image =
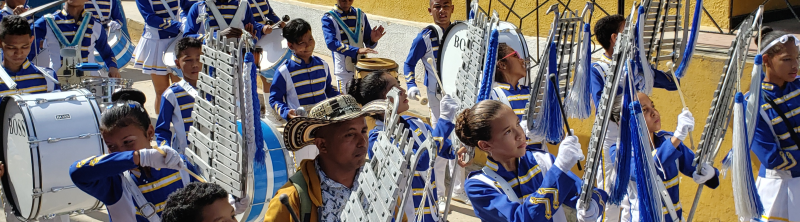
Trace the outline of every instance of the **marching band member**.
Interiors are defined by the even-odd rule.
[[[650,99],[645,93],[637,93],[650,136],[650,141],[655,150],[653,159],[656,165],[657,173],[663,182],[671,199],[675,211],[679,218],[682,218],[682,207],[679,194],[680,174],[691,176],[696,183],[701,184],[713,189],[719,186],[719,172],[708,163],[702,163],[699,175],[696,171],[696,167],[691,165],[695,156],[694,152],[682,143],[694,127],[694,118],[688,110],[683,111],[678,117],[677,129],[673,132],[662,131],[660,114]],[[639,207],[636,189],[628,189],[628,197],[623,200],[621,204],[622,212],[621,221],[639,221]],[[665,222],[673,221],[666,207],[663,212]],[[610,153],[616,153],[616,144],[610,148]],[[631,186],[636,187],[635,182],[631,182]],[[630,180],[635,181],[634,174]]]
[[[164,53],[173,40],[181,33],[181,28],[182,24],[181,19],[177,17],[179,2],[178,0],[136,0],[137,6],[145,22],[145,27],[141,37],[134,51],[133,56],[135,60],[134,68],[141,68],[144,75],[150,75],[156,95],[162,95],[166,89],[170,86],[170,72],[167,66],[163,62],[162,58]],[[157,105],[161,104],[161,97],[157,97],[155,103]],[[156,110],[156,114],[160,114],[160,110]]]
[[[16,15],[10,15],[4,17],[0,23],[0,47],[3,51],[2,55],[3,57],[2,64],[3,68],[8,75],[14,79],[17,84],[16,90],[12,90],[5,84],[0,84],[0,96],[5,96],[14,94],[41,93],[45,93],[60,89],[55,72],[49,68],[39,67],[32,64],[27,58],[32,46],[32,32],[29,24],[26,19]]]
[[[229,202],[229,193],[219,185],[212,183],[200,183],[196,182],[190,184],[183,188],[179,189],[170,195],[167,200],[164,208],[162,222],[237,222],[235,217],[237,213],[235,208]]]
[[[154,136],[154,129],[150,122],[150,118],[142,105],[146,99],[143,93],[137,90],[127,89],[113,94],[114,105],[103,113],[100,123],[102,137],[108,148],[110,154],[89,157],[83,160],[76,161],[70,168],[70,175],[75,185],[83,191],[104,203],[107,207],[110,219],[114,221],[137,221],[141,222],[158,221],[169,194],[198,179],[191,176],[187,170],[198,173],[194,166],[186,160],[184,156],[168,146],[159,147],[165,154],[160,153],[158,149],[152,149],[150,143]]]
[[[255,39],[260,39],[263,33],[271,32],[271,27],[263,25],[255,22],[247,0],[216,0],[211,4],[205,1],[199,1],[193,5],[187,14],[185,23],[183,29],[183,36],[186,37],[200,38],[204,35],[207,28],[213,32],[220,32],[215,34],[232,38],[238,38],[246,31],[253,35]],[[206,20],[204,24],[199,23],[203,20]]]
[[[123,24],[125,24],[125,19],[122,14],[120,5],[114,5],[120,2],[116,0],[88,0],[85,6],[86,11],[92,13],[93,16],[99,24],[104,24],[108,31],[111,32],[121,29]]]
[[[416,153],[428,135],[433,138],[438,148],[435,155],[454,160],[450,139],[448,138],[454,128],[452,121],[458,109],[458,104],[451,96],[445,96],[441,102],[442,112],[441,119],[434,128],[415,117],[409,116],[402,116],[400,120],[404,127],[410,131],[415,142],[413,149]],[[401,89],[398,100],[402,100],[396,112],[401,113],[410,109],[405,91],[399,85],[399,81],[387,72],[377,71],[368,74],[360,79],[352,79],[348,90],[359,104],[365,104],[377,100],[385,100],[387,92],[394,88]],[[413,194],[414,206],[409,205],[404,210],[407,218],[416,218],[414,214],[419,208],[424,206],[424,214],[423,221],[439,221],[438,215],[431,213],[431,207],[441,196],[435,191],[445,189],[436,189],[436,171],[426,184],[434,191],[425,203],[421,207],[422,198],[427,179],[426,172],[430,166],[428,152],[422,154],[420,163],[416,166],[412,186],[414,190]],[[372,158],[373,154],[372,147],[378,138],[379,132],[384,130],[384,115],[380,114],[374,116],[376,120],[376,127],[369,132],[369,157]]]
[[[466,183],[467,194],[471,201],[476,215],[483,221],[566,221],[566,217],[560,207],[564,205],[575,207],[582,180],[569,171],[583,156],[577,136],[567,136],[561,144],[557,158],[543,151],[526,149],[527,145],[525,134],[519,123],[519,119],[511,108],[496,100],[484,100],[459,114],[456,125],[456,134],[465,145],[478,148],[490,154],[483,170],[470,173]],[[595,189],[592,197],[593,201],[587,208],[578,210],[578,221],[594,221],[601,216],[607,196],[603,190]]]
[[[104,58],[111,58],[110,61],[104,61],[109,70],[108,76],[114,78],[121,78],[116,62],[116,57],[108,44],[107,35],[102,25],[91,18],[91,13],[84,10],[84,5],[87,0],[67,0],[63,9],[38,19],[35,23],[33,29],[36,43],[43,43],[48,45],[40,45],[42,48],[34,50],[29,59],[37,58],[34,63],[41,66],[46,66],[58,71],[62,65],[67,66],[77,65],[81,63],[90,63],[95,62],[94,51],[97,51]],[[94,71],[91,76],[100,76],[99,72]],[[80,38],[76,39],[78,33]],[[35,56],[42,56],[38,58]]]
[[[332,10],[324,14],[321,20],[326,45],[328,49],[332,51],[334,63],[334,73],[336,76],[337,88],[342,94],[346,94],[347,84],[354,78],[355,72],[355,65],[360,55],[371,53],[378,53],[374,49],[379,41],[385,33],[383,26],[372,28],[365,14],[358,8],[352,7],[353,0],[337,0],[337,3]]]
[[[267,27],[271,26],[273,24],[277,24],[280,22],[280,19],[271,7],[268,0],[248,0],[251,8],[251,12],[256,23],[259,23]],[[258,75],[259,79],[263,85],[263,93],[269,93],[271,85],[271,82],[268,82],[267,77],[261,76],[263,75]],[[271,27],[267,29],[264,29],[264,35],[270,34],[272,31]],[[285,27],[285,23],[280,23],[280,28]],[[267,75],[272,75],[272,73],[267,73]]]
[[[357,176],[366,161],[368,152],[367,127],[364,116],[383,113],[388,105],[383,101],[375,101],[362,107],[349,95],[341,95],[326,100],[318,104],[311,109],[308,117],[298,117],[290,120],[286,126],[283,134],[285,143],[288,150],[297,150],[311,144],[315,144],[321,154],[312,160],[303,160],[300,168],[274,196],[278,197],[287,194],[289,205],[299,216],[300,221],[314,222],[319,221],[338,221],[352,192],[358,189],[359,184]],[[291,213],[281,202],[278,198],[274,198],[270,201],[264,222],[281,221],[292,221]]]
[[[9,0],[2,8],[2,10],[0,10],[0,19],[1,21],[3,17],[10,15],[19,15],[22,13],[26,12],[29,8],[27,4],[27,0]],[[33,17],[29,17],[28,20],[29,24],[33,24],[34,22]]]
[[[199,1],[200,0],[180,0],[179,4],[180,10],[181,8],[179,16],[183,25],[188,20],[183,20],[187,18],[188,13],[193,5]],[[180,29],[183,30],[183,28]]]
[[[174,84],[167,89],[162,96],[160,107],[161,112],[158,116],[155,132],[157,144],[160,146],[169,146],[182,153],[189,143],[187,138],[189,129],[194,122],[191,116],[195,100],[194,97],[197,96],[196,85],[199,73],[202,69],[202,64],[199,59],[202,54],[202,41],[194,38],[182,38],[176,45],[176,59],[175,63],[183,74],[183,80]],[[175,134],[173,135],[170,129],[170,125],[174,126]]]
[[[422,96],[418,87],[417,87],[415,70],[417,64],[421,59],[425,70],[423,82],[427,89],[427,94],[429,101],[428,105],[431,113],[431,124],[436,126],[440,114],[439,99],[441,95],[438,85],[438,81],[434,75],[434,65],[426,63],[427,58],[433,58],[434,63],[438,64],[439,51],[444,37],[444,31],[448,29],[451,24],[451,16],[455,8],[451,0],[431,0],[429,3],[428,13],[433,17],[434,25],[430,25],[423,29],[413,41],[409,54],[404,64],[404,69],[409,98],[413,100],[417,100],[416,96]],[[446,165],[450,165],[452,175],[455,175],[453,193],[454,191],[453,199],[469,205],[469,201],[464,192],[463,186],[464,176],[464,168],[457,165],[454,160],[447,160],[441,157],[437,157],[434,165],[437,187],[446,187],[444,182]],[[441,197],[445,196],[445,189],[438,189],[437,195]],[[443,211],[445,207],[445,201],[439,202],[439,210]]]
[[[761,51],[765,73],[761,91],[764,97],[760,99],[761,111],[757,121],[751,149],[760,160],[761,165],[756,183],[757,189],[765,210],[761,218],[752,219],[755,221],[800,221],[800,213],[795,208],[799,205],[795,202],[800,196],[792,190],[800,187],[800,165],[796,164],[800,156],[797,146],[800,142],[795,131],[788,129],[796,129],[800,124],[800,118],[792,111],[797,109],[800,98],[796,97],[800,89],[800,81],[796,80],[798,69],[798,55],[800,40],[794,35],[764,27],[761,32],[760,41],[763,47]]]

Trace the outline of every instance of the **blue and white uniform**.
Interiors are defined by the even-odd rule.
[[[366,15],[359,8],[351,7],[348,13],[344,13],[336,4],[332,10],[324,14],[321,20],[322,24],[322,28],[327,48],[332,51],[334,67],[333,73],[336,77],[337,84],[337,88],[341,93],[346,94],[346,89],[350,80],[354,78],[355,71],[355,67],[358,57],[358,50],[363,47],[374,48],[377,46],[377,42],[372,42],[371,37],[371,27]]]
[[[179,3],[181,10],[179,16],[180,17],[182,22],[184,23],[188,20],[182,20],[187,18],[188,13],[193,5],[198,2],[203,0],[180,0],[180,3]]]
[[[32,61],[35,65],[43,67],[49,67],[54,70],[59,70],[62,65],[62,59],[66,61],[69,59],[67,55],[62,55],[62,48],[70,48],[63,43],[72,43],[76,34],[83,33],[79,40],[74,47],[81,58],[73,57],[78,61],[84,63],[95,63],[95,56],[92,54],[96,51],[104,58],[112,58],[105,62],[107,67],[112,68],[117,68],[116,57],[108,43],[106,31],[101,24],[90,18],[86,23],[85,29],[81,30],[81,26],[83,22],[83,17],[75,18],[68,14],[65,9],[53,13],[52,16],[56,27],[51,26],[44,17],[37,20],[34,24],[33,30],[35,38],[34,42],[44,42],[43,48],[34,50],[32,52],[28,59]],[[63,34],[63,39],[56,35],[54,29]],[[89,75],[96,76],[100,76],[100,72],[94,71]]]
[[[599,61],[592,63],[590,89],[592,100],[596,107],[600,100],[604,88],[609,76],[613,71],[611,68],[612,60],[607,55],[603,54]],[[654,75],[654,88],[661,88],[670,91],[678,90],[676,86],[672,76],[659,70],[652,68]],[[638,84],[641,84],[642,80],[637,80],[637,88],[642,89]],[[622,94],[622,90],[618,90],[618,94]],[[623,88],[621,84],[619,89]]]
[[[170,72],[167,66],[163,62],[162,56],[172,41],[181,33],[182,22],[178,16],[179,8],[179,0],[136,0],[138,8],[145,22],[143,34],[134,51],[134,55],[135,61],[134,68],[143,69],[142,73],[146,75],[166,75]]]
[[[192,118],[192,112],[195,100],[194,98],[198,93],[193,86],[183,79],[182,81],[175,83],[166,90],[162,96],[160,107],[160,112],[156,123],[155,134],[158,146],[167,146],[174,147],[178,153],[183,153],[189,143],[187,139],[187,133],[194,122]],[[170,124],[174,127],[175,133],[173,134],[170,130]]]
[[[204,36],[206,29],[206,24],[200,24],[200,17],[207,16],[208,20],[206,22],[212,32],[224,30],[229,27],[242,29],[243,31],[246,24],[253,24],[255,31],[255,38],[259,39],[263,33],[262,32],[263,24],[256,23],[251,12],[248,2],[241,2],[238,0],[232,0],[223,4],[218,1],[214,3],[216,7],[209,5],[204,1],[196,2],[190,9],[186,17],[187,21],[183,29],[184,37],[191,37],[198,38]]]
[[[530,87],[518,83],[514,88],[510,83],[494,82],[494,86],[491,95],[492,100],[497,100],[511,107],[520,120],[522,121],[525,113],[525,109],[529,101],[530,95]],[[527,145],[526,149],[533,150],[543,150],[547,152],[547,147],[542,145],[541,141],[534,141],[530,139],[527,139]],[[527,127],[521,122],[523,124],[522,128],[527,131]]]
[[[0,12],[0,21],[6,16],[15,14],[13,12],[13,8],[10,8],[8,4],[5,4]],[[34,22],[33,16],[29,16],[31,17],[28,17],[28,21],[31,26]],[[31,9],[26,4],[25,7],[26,8]]]
[[[757,118],[756,127],[751,148],[758,158],[761,164],[756,182],[757,190],[765,210],[765,215],[753,221],[800,221],[800,211],[795,210],[800,204],[796,202],[800,197],[800,166],[798,162],[800,158],[800,151],[797,144],[791,137],[788,130],[793,127],[795,132],[799,132],[800,118],[797,111],[800,104],[800,80],[785,83],[783,88],[771,83],[762,83],[761,91],[764,97],[770,98],[790,121],[784,122],[775,109],[762,98],[758,99],[761,106],[760,114]]]
[[[96,20],[102,24],[106,24],[107,22],[114,21],[121,25],[125,23],[125,19],[122,14],[120,6],[115,4],[120,3],[116,0],[90,0],[85,3],[84,7],[87,12],[91,12]]]
[[[290,59],[280,65],[276,71],[270,90],[269,103],[282,118],[288,120],[288,112],[293,109],[297,109],[303,106],[308,112],[313,105],[340,94],[334,89],[332,85],[332,81],[327,63],[320,58],[315,56],[310,56],[310,62],[307,63],[293,54]]]
[[[437,25],[429,25],[420,32],[413,41],[407,58],[403,66],[407,89],[417,86],[415,70],[418,62],[422,61],[424,72],[423,83],[427,88],[427,93],[429,101],[428,105],[431,112],[431,124],[435,125],[438,120],[440,112],[439,101],[442,95],[438,91],[438,87],[436,77],[432,75],[435,73],[435,67],[427,62],[427,58],[432,58],[435,64],[437,64],[440,46],[443,40],[439,37],[443,35],[443,30]]]
[[[518,158],[517,169],[510,171],[489,157],[486,163],[486,167],[482,170],[471,172],[466,182],[467,195],[471,201],[476,215],[483,221],[546,221],[567,222],[566,216],[561,208],[562,204],[575,208],[582,182],[580,178],[568,171],[564,171],[553,165],[555,158],[550,154],[542,151],[528,150],[523,157]],[[607,197],[606,193],[598,189],[594,189],[593,199],[602,213]],[[487,175],[483,170],[490,172],[494,174],[507,183],[509,187],[503,188],[492,175]],[[509,200],[509,195],[514,195],[518,198],[519,202]],[[508,194],[503,190],[513,190],[513,194]]]
[[[412,133],[408,135],[414,139],[414,144],[413,151],[418,152],[420,146],[428,137],[432,137],[435,143],[438,148],[437,155],[447,159],[455,159],[455,154],[452,147],[452,143],[448,137],[456,126],[449,120],[443,119],[437,123],[436,128],[433,128],[416,117],[408,116],[402,116],[398,124],[401,124]],[[430,165],[430,153],[426,152],[421,154],[420,161],[415,168],[414,177],[412,181],[413,196],[414,204],[413,209],[409,204],[404,211],[408,218],[415,218],[414,213],[419,209],[424,189],[426,185],[427,176],[426,172]],[[433,192],[428,194],[429,195],[424,205],[424,214],[423,221],[440,221],[437,213],[431,213],[431,206],[437,203],[438,197],[436,182],[436,172],[432,172],[431,180],[427,183]],[[369,133],[369,145],[368,154],[371,159],[373,155],[372,147],[378,138],[379,133],[385,129],[383,121],[378,120],[375,127]]]
[[[679,218],[682,218],[682,206],[680,202],[680,192],[679,187],[681,174],[691,177],[696,170],[696,167],[692,165],[695,155],[693,151],[687,147],[681,142],[678,147],[673,146],[671,139],[673,135],[673,132],[659,131],[652,135],[653,144],[655,145],[654,160],[657,170],[656,174],[660,177],[671,199],[675,211]],[[621,221],[639,221],[639,211],[638,194],[635,183],[635,174],[632,174],[627,196],[621,204]],[[703,184],[709,188],[714,189],[719,186],[719,173],[715,168],[715,175]],[[668,211],[665,206],[662,210],[665,222],[671,222],[672,220]],[[617,145],[611,146],[611,159],[615,159]],[[631,170],[635,171],[634,163],[631,163]]]
[[[22,69],[17,72],[12,72],[7,68],[3,67],[10,77],[14,79],[17,85],[15,90],[9,89],[9,87],[0,80],[0,96],[5,96],[17,94],[31,94],[51,92],[55,90],[60,90],[60,87],[57,81],[51,81],[43,75],[52,76],[54,80],[58,80],[54,71],[48,68],[40,67],[35,66],[28,61],[25,61],[22,66]]]
[[[268,0],[248,0],[251,9],[251,13],[253,14],[254,21],[263,25],[267,25],[267,21],[269,21],[273,24],[279,23],[280,19],[271,7]]]
[[[96,198],[105,204],[111,221],[127,221],[150,222],[142,213],[151,210],[159,217],[164,209],[167,198],[172,192],[184,187],[189,183],[199,181],[198,179],[193,177],[185,170],[144,168],[150,171],[144,174],[134,162],[134,151],[125,151],[97,156],[93,156],[86,159],[77,161],[71,166],[69,171],[72,180],[79,189]],[[152,209],[146,204],[137,204],[135,198],[136,194],[131,192],[139,191],[146,201],[152,205]],[[187,167],[194,173],[199,173],[194,166],[181,155]],[[128,182],[126,177],[132,179],[135,187],[130,190],[126,188]]]

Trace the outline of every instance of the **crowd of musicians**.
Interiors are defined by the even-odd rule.
[[[269,94],[269,107],[287,122],[285,130],[300,130],[285,138],[287,149],[294,151],[314,149],[298,165],[298,172],[275,196],[288,195],[286,202],[273,197],[264,221],[338,221],[351,192],[359,186],[357,175],[373,153],[371,149],[384,127],[384,109],[374,104],[387,100],[387,91],[400,89],[398,113],[409,110],[409,99],[429,98],[430,121],[404,115],[398,122],[411,131],[416,151],[428,135],[436,142],[436,156],[431,180],[421,176],[432,164],[423,162],[414,167],[413,204],[397,212],[396,221],[412,221],[421,209],[423,222],[442,220],[434,210],[445,211],[445,175],[452,175],[453,199],[472,206],[477,217],[484,221],[565,221],[572,216],[581,221],[641,221],[634,177],[624,201],[618,206],[606,204],[610,181],[614,179],[615,156],[621,127],[618,115],[608,130],[600,178],[589,206],[577,205],[582,180],[570,171],[585,157],[577,137],[570,134],[559,145],[556,156],[548,151],[546,143],[530,140],[523,115],[531,89],[519,81],[527,76],[527,58],[501,42],[496,57],[496,74],[492,98],[460,112],[455,96],[442,94],[432,64],[423,62],[425,74],[414,73],[417,63],[428,58],[438,59],[444,31],[452,24],[451,15],[456,8],[451,0],[419,1],[427,5],[434,24],[422,30],[413,41],[403,68],[404,87],[396,73],[378,71],[355,77],[355,63],[366,54],[376,54],[375,48],[386,34],[382,26],[372,27],[365,13],[352,5],[354,0],[337,0],[332,10],[321,15],[322,27],[313,27],[301,18],[282,23],[266,0],[136,0],[145,22],[144,32],[134,52],[135,66],[151,77],[157,94],[157,121],[153,124],[143,106],[146,100],[143,92],[129,89],[114,93],[114,103],[103,111],[99,127],[110,154],[79,159],[68,170],[76,187],[105,203],[112,221],[234,221],[251,197],[234,197],[216,184],[200,183],[199,172],[182,154],[188,145],[186,134],[193,122],[191,115],[195,99],[204,35],[238,38],[248,32],[257,39],[272,32],[272,26],[280,23],[292,54],[276,71],[264,88]],[[62,10],[35,20],[17,16],[27,10],[24,0],[7,0],[1,12],[0,41],[3,69],[18,84],[15,90],[0,84],[1,95],[43,93],[60,90],[55,72],[65,63],[95,62],[94,52],[100,53],[107,70],[90,75],[120,77],[116,60],[108,44],[107,31],[123,28],[119,7],[111,7],[111,0],[67,0]],[[764,96],[751,148],[761,163],[756,185],[765,209],[764,215],[751,221],[800,221],[800,211],[792,210],[799,205],[800,171],[797,134],[800,130],[800,83],[797,79],[799,38],[781,31],[765,28],[761,33],[765,78],[761,90]],[[694,152],[684,143],[695,128],[695,118],[687,109],[675,118],[661,118],[655,102],[642,92],[637,95],[642,108],[659,173],[673,204],[663,209],[664,219],[671,222],[667,208],[673,208],[682,219],[679,185],[681,174],[691,177],[694,182],[714,189],[720,185],[719,171],[707,162],[693,167]],[[609,79],[614,46],[627,21],[623,16],[613,15],[597,20],[593,30],[596,41],[605,51],[591,66],[591,99],[597,104]],[[464,175],[466,146],[488,153],[484,169]],[[175,81],[161,58],[172,40],[183,37],[174,48],[182,79]],[[325,44],[334,57],[332,66],[312,53],[316,43],[311,30],[322,28]],[[653,70],[655,87],[675,91],[680,83],[661,70]],[[432,185],[435,194],[423,204],[422,191]],[[675,130],[661,128],[662,121],[678,122]],[[368,128],[364,117],[377,119],[376,126]],[[464,147],[454,147],[453,132]],[[568,212],[562,205],[578,210]],[[151,141],[157,141],[158,147],[151,147]],[[313,124],[317,127],[298,127]]]

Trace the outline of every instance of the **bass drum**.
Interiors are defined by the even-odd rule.
[[[282,29],[274,29],[270,34],[263,36],[256,44],[256,49],[260,48],[262,52],[260,57],[259,66],[259,74],[271,81],[278,66],[281,64],[291,56],[291,50],[289,50],[287,40],[282,37]]]
[[[75,161],[94,156],[102,156],[105,152],[105,147],[100,135],[99,124],[100,110],[94,98],[88,90],[81,89],[72,91],[40,94],[16,95],[2,98],[0,109],[3,113],[3,127],[2,144],[5,148],[1,153],[8,170],[2,180],[4,196],[3,201],[7,204],[6,213],[13,213],[20,221],[36,220],[44,216],[75,213],[98,209],[102,206],[99,201],[77,188],[71,180],[68,169]],[[66,125],[70,130],[63,130]]]
[[[476,44],[471,44],[468,36],[469,30],[469,26],[463,21],[455,21],[447,30],[444,35],[437,65],[438,72],[440,76],[445,93],[455,95],[457,90],[456,81],[459,78],[458,73],[464,62],[463,55],[470,45],[475,46],[481,46]],[[523,58],[527,58],[529,55],[528,47],[523,35],[519,33],[517,28],[514,24],[504,21],[500,21],[498,26],[499,34],[499,42],[508,44],[513,49],[520,53]],[[524,84],[525,77],[519,81]],[[482,41],[481,45],[486,44]]]

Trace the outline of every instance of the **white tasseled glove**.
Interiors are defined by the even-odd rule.
[[[681,114],[678,115],[678,122],[677,127],[674,133],[674,136],[679,139],[679,140],[684,141],[687,135],[693,131],[694,127],[694,119],[691,112],[688,109],[684,108]]]
[[[139,165],[145,167],[150,167],[158,169],[162,168],[166,168],[178,170],[182,169],[186,167],[184,162],[179,153],[170,147],[165,146],[160,148],[165,152],[164,156],[155,149],[145,149],[139,150],[140,161]]]
[[[595,222],[599,216],[600,215],[599,208],[596,201],[592,200],[591,204],[589,204],[589,208],[587,209],[579,209],[581,208],[585,208],[582,206],[578,206],[577,218],[579,222]]]
[[[698,174],[696,170],[692,175],[692,179],[698,184],[703,184],[715,176],[715,171],[713,167],[707,163],[702,163],[700,170],[701,174]]]
[[[445,119],[449,121],[453,121],[457,112],[459,107],[458,102],[455,98],[450,95],[446,95],[441,99],[440,104],[440,112],[441,110],[440,118]]]
[[[560,169],[565,172],[570,171],[575,164],[579,161],[585,159],[581,147],[581,145],[578,140],[578,137],[573,135],[574,136],[566,136],[559,146],[558,156],[556,158],[554,165]]]
[[[420,89],[419,91],[418,87],[410,87],[407,91],[408,98],[412,100],[419,100],[415,97],[421,96]]]
[[[229,194],[229,199],[228,197],[229,204],[231,204],[235,210],[235,214],[241,214],[245,212],[250,202],[250,198],[249,195],[244,196],[246,197],[241,198],[237,201],[235,197],[234,196]]]
[[[109,31],[114,31],[118,30],[122,28],[122,25],[116,21],[111,21],[108,23],[108,27]]]

